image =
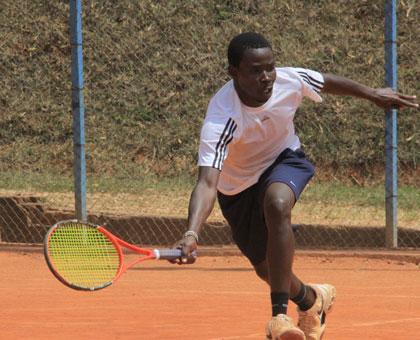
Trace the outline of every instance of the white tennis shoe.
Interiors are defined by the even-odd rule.
[[[305,340],[305,336],[302,330],[301,330],[295,326],[292,319],[288,316],[284,314],[279,314],[271,319],[268,323],[266,329],[266,340]]]
[[[329,311],[330,313],[336,294],[336,290],[334,286],[327,284],[311,284],[310,287],[312,287],[316,294],[316,299],[314,304],[308,311],[301,311],[298,307],[297,310],[299,317],[298,326],[304,333],[307,340],[321,340],[324,334],[326,325],[326,316]]]

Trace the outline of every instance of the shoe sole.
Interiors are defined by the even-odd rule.
[[[304,340],[306,339],[304,334],[298,331],[288,331],[285,333],[281,334],[281,335],[274,338],[268,337],[267,335],[266,340]]]
[[[328,301],[328,305],[326,302],[327,307],[323,312],[325,313],[325,315],[324,319],[326,319],[326,316],[332,311],[334,302],[336,297],[336,289],[334,286],[330,285],[327,285],[330,287],[329,291],[331,292],[330,296],[330,300]],[[324,320],[324,324],[322,327],[322,332],[320,336],[320,340],[322,340],[323,337],[325,333],[326,324],[325,323],[326,321]]]
[[[324,311],[326,315],[330,314],[333,308],[334,302],[336,298],[336,289],[334,286],[330,285],[329,286],[331,287],[329,291],[331,292],[330,296],[330,300],[326,302],[328,302],[328,304],[326,303],[327,308],[324,309]]]

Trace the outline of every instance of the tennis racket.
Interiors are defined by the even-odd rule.
[[[170,260],[182,259],[184,263],[193,263],[196,257],[195,253],[188,258],[184,258],[180,249],[146,249],[127,243],[114,235],[103,227],[96,225],[75,220],[60,221],[52,226],[46,234],[44,242],[44,255],[49,268],[56,278],[65,285],[76,290],[94,291],[110,286],[127,270],[140,262],[153,259]],[[141,255],[129,264],[124,263],[123,247]]]

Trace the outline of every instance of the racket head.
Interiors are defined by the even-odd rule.
[[[123,255],[121,248],[111,237],[101,231],[101,227],[96,225],[75,220],[60,221],[50,228],[45,237],[44,242],[44,255],[49,268],[56,278],[68,287],[78,290],[93,291],[101,289],[110,286],[119,275],[122,269]]]

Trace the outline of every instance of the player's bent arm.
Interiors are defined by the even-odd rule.
[[[208,217],[213,209],[217,194],[217,185],[220,174],[220,170],[211,167],[201,166],[199,169],[198,179],[190,198],[188,214],[188,230],[198,234],[202,225]]]
[[[366,99],[383,108],[399,108],[410,107],[417,108],[418,104],[415,102],[416,96],[410,96],[399,93],[389,88],[372,88],[353,80],[343,77],[331,74],[323,74],[324,80],[324,85],[321,92],[337,95],[351,96]]]

